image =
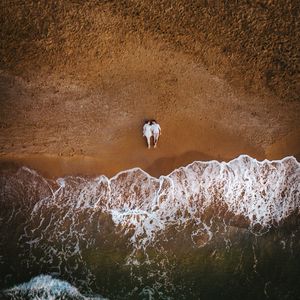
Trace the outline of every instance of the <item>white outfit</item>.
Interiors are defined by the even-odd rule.
[[[146,123],[143,127],[143,136],[145,136],[147,140],[148,148],[150,148],[150,141],[152,134],[151,125]]]
[[[151,130],[154,137],[154,147],[156,147],[161,131],[160,125],[156,123],[155,123],[151,125]]]

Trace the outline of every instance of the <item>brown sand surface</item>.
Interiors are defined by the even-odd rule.
[[[40,1],[38,5],[32,5],[32,1],[9,1],[1,8],[1,19],[0,102],[0,161],[3,168],[13,163],[31,167],[50,177],[71,174],[97,175],[104,174],[111,176],[124,169],[139,167],[156,176],[167,174],[177,167],[199,160],[229,160],[241,154],[247,154],[258,159],[280,159],[291,154],[300,160],[300,106],[297,82],[297,33],[298,24],[294,15],[298,13],[290,2],[281,11],[282,16],[277,16],[280,4],[267,4],[266,8],[245,3],[225,8],[202,4],[197,9],[190,5],[183,5],[184,1],[162,1],[162,11],[148,2],[109,1],[104,4],[96,1]],[[147,149],[142,134],[143,121],[154,117],[160,124],[163,132],[157,149]],[[171,18],[166,11],[182,16],[177,21]]]
[[[118,90],[108,91],[106,95],[97,90],[89,93],[84,89],[79,91],[87,96],[77,97],[77,86],[68,84],[55,94],[50,92],[51,87],[40,88],[18,85],[16,80],[6,92],[6,110],[2,107],[4,118],[8,125],[1,128],[1,162],[14,161],[32,167],[47,176],[60,176],[70,174],[80,174],[91,175],[104,174],[111,176],[120,171],[134,167],[140,167],[156,176],[169,173],[175,168],[190,163],[195,160],[229,160],[241,154],[246,154],[259,159],[279,159],[288,155],[295,155],[299,157],[298,131],[291,137],[290,127],[292,122],[284,113],[285,111],[290,116],[297,113],[284,108],[276,111],[255,104],[249,109],[248,102],[243,103],[243,97],[239,98],[226,84],[211,76],[207,71],[186,71],[183,85],[179,79],[173,90],[172,105],[168,104],[169,98],[164,101],[159,97],[162,91],[151,87],[149,92],[149,82],[143,81],[137,90],[135,85]],[[157,149],[147,149],[145,140],[142,136],[143,119],[156,117],[162,128],[162,135]],[[30,98],[31,88],[35,93],[35,99]],[[17,102],[20,96],[25,102]],[[112,100],[113,106],[107,104]],[[204,82],[203,87],[197,86]]]

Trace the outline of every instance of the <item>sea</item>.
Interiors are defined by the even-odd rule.
[[[293,157],[286,157],[281,160],[259,161],[246,155],[242,155],[228,162],[208,161],[197,161],[175,170],[167,176],[153,177],[138,167],[123,171],[110,178],[100,174],[96,177],[69,176],[61,178],[49,179],[26,167],[0,170],[0,299],[196,299],[292,299],[300,299],[300,163]]]

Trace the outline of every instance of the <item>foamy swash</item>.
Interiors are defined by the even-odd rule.
[[[90,211],[91,215],[97,211],[104,212],[110,214],[115,225],[125,234],[130,236],[130,241],[134,247],[145,247],[152,242],[170,226],[181,227],[193,223],[193,230],[192,235],[207,234],[208,240],[213,236],[210,226],[215,217],[224,220],[228,226],[237,224],[237,217],[244,219],[243,224],[251,229],[257,227],[264,230],[272,225],[276,225],[300,207],[300,166],[294,157],[288,157],[278,161],[266,161],[260,162],[243,154],[242,156],[227,163],[215,161],[203,162],[198,161],[175,170],[167,176],[161,176],[157,179],[140,169],[136,168],[119,173],[110,179],[105,176],[100,176],[93,179],[86,179],[78,177],[64,177],[56,180],[56,185],[42,178],[33,171],[26,168],[19,169],[19,176],[26,172],[27,181],[31,177],[31,183],[26,182],[34,188],[35,195],[40,190],[40,199],[36,199],[32,211],[32,216],[55,207],[64,212],[64,219],[58,219],[53,216],[56,227],[67,218],[68,213],[71,218],[82,209]],[[213,209],[212,217],[208,219],[206,214]]]
[[[260,249],[272,250],[281,255],[289,255],[291,261],[297,263],[298,243],[298,225],[300,202],[300,165],[293,156],[277,161],[258,161],[248,156],[243,155],[227,163],[214,161],[196,162],[175,170],[167,176],[153,177],[138,168],[121,172],[111,178],[100,176],[92,179],[73,176],[58,179],[54,181],[46,179],[34,171],[24,167],[16,171],[2,170],[0,177],[0,266],[5,273],[0,279],[0,288],[9,288],[17,282],[26,282],[39,274],[49,274],[69,282],[87,294],[99,293],[105,296],[127,298],[154,292],[175,296],[180,288],[184,299],[187,293],[196,298],[207,289],[205,278],[210,275],[213,283],[223,268],[218,269],[220,261],[224,261],[231,244],[233,253],[228,259],[236,259],[227,266],[234,272],[243,268],[248,279],[249,265],[254,273],[249,277],[256,278],[258,264],[269,270],[268,260],[264,261],[255,250],[258,242],[262,243]],[[192,267],[194,282],[188,274],[184,285],[176,285],[172,279],[178,272],[172,267],[179,266],[183,251],[184,263],[192,262],[197,259],[197,268]],[[279,229],[290,219],[290,224],[283,234]],[[206,275],[202,281],[197,280],[204,271]],[[267,247],[269,238],[272,239],[272,249]],[[288,290],[295,288],[293,284],[287,283]],[[228,270],[223,284],[227,287]],[[116,290],[113,284],[118,284],[121,290]],[[114,270],[119,270],[117,281]],[[45,277],[36,277],[37,283]],[[231,290],[235,299],[235,286]],[[246,280],[240,271],[241,281]],[[284,281],[278,278],[277,285]],[[206,262],[211,264],[205,270]],[[19,290],[10,291],[19,294]],[[291,269],[296,264],[290,263]],[[269,285],[269,279],[264,283]]]

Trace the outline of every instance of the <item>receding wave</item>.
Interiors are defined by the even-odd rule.
[[[2,209],[0,213],[1,237],[0,261],[6,273],[0,286],[5,287],[13,282],[12,277],[18,281],[30,278],[19,274],[14,269],[18,266],[30,271],[28,275],[32,277],[43,273],[58,274],[76,286],[89,293],[96,291],[106,296],[115,298],[119,294],[109,293],[108,281],[117,276],[116,272],[103,277],[104,271],[116,268],[125,285],[130,285],[127,279],[131,277],[132,285],[125,291],[119,290],[120,295],[133,298],[137,295],[139,299],[157,293],[159,298],[163,298],[161,289],[170,296],[166,291],[176,291],[176,285],[172,279],[178,260],[185,264],[184,255],[208,255],[215,258],[217,249],[240,249],[240,243],[249,245],[245,248],[251,255],[251,267],[256,273],[259,258],[256,249],[258,239],[265,242],[271,237],[277,241],[281,248],[293,251],[299,246],[295,238],[299,235],[300,180],[300,165],[294,157],[289,157],[276,161],[258,161],[245,154],[227,163],[215,161],[203,162],[198,161],[175,170],[167,176],[153,177],[138,168],[121,172],[111,178],[102,175],[95,178],[88,178],[72,176],[51,180],[44,178],[34,171],[24,167],[16,171],[3,171],[0,178],[1,190],[0,201]],[[11,263],[13,254],[17,255],[17,261]],[[284,235],[281,230],[288,230]],[[16,229],[12,235],[12,228]]]

